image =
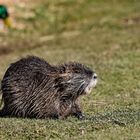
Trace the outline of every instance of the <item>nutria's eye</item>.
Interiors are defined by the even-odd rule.
[[[77,69],[75,69],[74,72],[78,74],[81,72]]]

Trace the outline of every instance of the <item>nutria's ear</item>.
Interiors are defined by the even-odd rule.
[[[55,86],[54,87],[56,88],[58,92],[63,92],[67,87],[65,83],[63,83],[64,79],[62,77],[58,77],[54,80]]]
[[[55,88],[57,88],[57,91],[61,92],[65,91],[68,86],[67,80],[68,82],[69,78],[69,74],[60,74],[55,78],[54,82],[55,84]]]
[[[63,73],[65,74],[58,74],[55,79],[55,83],[63,83],[61,82],[65,83],[69,78],[71,76],[67,73]]]

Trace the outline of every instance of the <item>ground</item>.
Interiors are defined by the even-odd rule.
[[[14,118],[0,118],[0,140],[13,139],[13,140],[26,139],[85,139],[110,140],[108,139],[119,140],[140,140],[140,93],[140,44],[140,0],[105,0],[107,1],[99,0],[58,0],[47,0],[49,1],[42,0],[34,2],[30,0],[30,2],[24,1],[18,3],[14,3],[8,6],[12,12],[11,16],[13,23],[13,28],[0,31],[0,79],[2,79],[4,73],[9,65],[20,58],[29,55],[34,55],[42,57],[52,64],[58,64],[70,61],[77,61],[86,65],[95,70],[99,78],[97,87],[90,95],[83,97],[82,102],[83,110],[87,116],[86,120],[81,121],[71,117],[64,121],[58,120],[43,120]]]

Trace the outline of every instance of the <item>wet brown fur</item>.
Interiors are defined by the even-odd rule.
[[[10,65],[3,78],[1,87],[3,95],[2,94],[2,99],[4,103],[4,107],[1,111],[1,116],[27,117],[32,118],[55,118],[64,119],[68,117],[69,115],[73,115],[81,119],[83,116],[79,101],[81,95],[85,95],[84,90],[87,87],[94,72],[87,67],[82,64],[71,62],[63,65],[55,66],[51,65],[44,60],[34,56],[29,56],[22,59]]]

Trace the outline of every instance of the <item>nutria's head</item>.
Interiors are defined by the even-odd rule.
[[[93,71],[87,67],[82,64],[70,62],[70,63],[60,66],[60,72],[59,77],[55,79],[56,81],[56,86],[60,92],[71,93],[74,95],[78,95],[77,96],[86,94],[91,92],[92,89],[96,86],[97,82],[97,74]]]

